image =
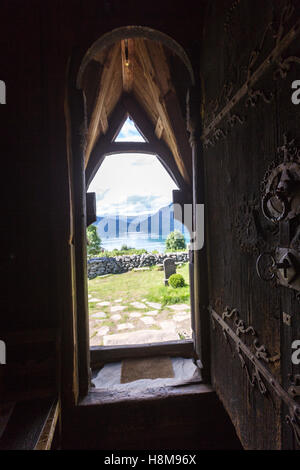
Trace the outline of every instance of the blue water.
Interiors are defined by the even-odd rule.
[[[101,244],[104,249],[109,251],[115,248],[120,249],[122,245],[126,245],[132,248],[140,249],[144,248],[146,250],[150,252],[156,250],[161,253],[165,251],[165,239],[153,236],[154,237],[150,238],[144,233],[140,233],[134,232],[115,238],[101,238],[102,243]],[[185,237],[186,243],[189,243],[189,237],[184,233]]]

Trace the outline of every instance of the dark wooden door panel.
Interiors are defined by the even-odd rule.
[[[204,87],[204,127],[207,228],[208,232],[209,303],[220,316],[227,306],[237,309],[245,327],[252,326],[258,339],[257,345],[265,347],[270,360],[265,365],[276,381],[288,390],[290,383],[288,374],[297,374],[297,367],[291,364],[291,340],[300,338],[299,323],[299,306],[294,290],[260,280],[256,271],[256,260],[260,253],[273,249],[280,243],[280,225],[267,220],[261,209],[261,183],[269,166],[278,155],[277,150],[283,143],[286,132],[290,139],[295,138],[300,145],[300,134],[296,119],[299,112],[291,101],[291,82],[300,77],[300,66],[291,58],[289,70],[284,69],[286,57],[300,57],[300,49],[292,28],[299,20],[299,9],[294,1],[294,8],[286,1],[275,2],[265,1],[262,6],[256,1],[246,0],[242,2],[212,2],[208,8],[202,55],[202,76]],[[233,421],[244,446],[249,449],[276,449],[298,447],[286,421],[288,411],[276,393],[260,393],[259,388],[251,385],[246,372],[247,361],[244,367],[233,343],[227,340],[218,324],[211,332],[212,377],[213,383]],[[250,332],[241,335],[241,340],[253,347]],[[268,58],[273,49],[276,56],[280,47],[280,57],[273,63]],[[291,325],[282,322],[283,312],[291,316]]]

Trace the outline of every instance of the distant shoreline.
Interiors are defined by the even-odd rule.
[[[157,236],[157,238],[149,237],[148,238],[148,234],[142,233],[130,232],[127,234],[122,234],[122,236],[116,237],[101,238],[101,245],[105,250],[110,251],[114,249],[121,249],[122,245],[126,245],[131,248],[140,249],[144,249],[150,252],[156,250],[159,252],[165,252],[165,242],[167,237],[161,237]],[[188,235],[184,233],[185,240],[188,245],[190,239]]]

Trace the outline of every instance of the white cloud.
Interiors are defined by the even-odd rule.
[[[94,178],[88,190],[97,193],[97,215],[102,215],[118,213],[125,215],[131,215],[145,213],[152,213],[164,206],[172,202],[172,189],[178,189],[176,185],[158,160],[156,156],[152,155],[136,154],[118,154],[107,156],[101,166]]]
[[[134,122],[128,117],[122,127],[118,135],[115,140],[117,142],[127,141],[128,142],[145,142],[145,140],[139,132],[135,126]]]

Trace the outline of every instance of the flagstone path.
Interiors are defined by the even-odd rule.
[[[89,302],[97,302],[94,306],[102,309],[90,315],[90,346],[109,345],[140,344],[147,343],[169,341],[174,340],[187,339],[192,337],[191,325],[190,308],[189,304],[181,304],[167,305],[163,307],[160,303],[154,302],[148,302],[147,299],[142,299],[142,302],[125,302],[122,298],[112,301],[96,298],[89,294]]]

